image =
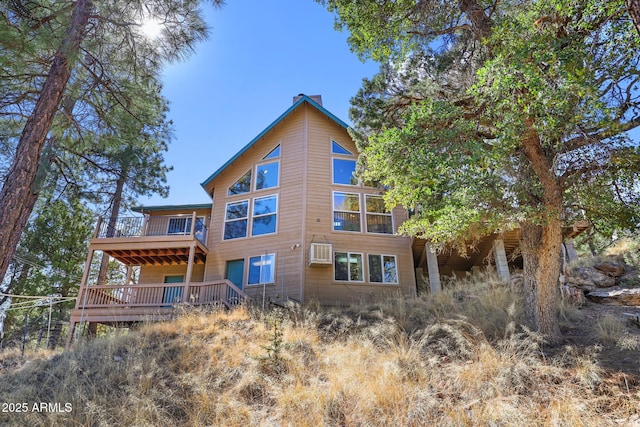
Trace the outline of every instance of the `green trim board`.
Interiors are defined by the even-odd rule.
[[[150,212],[154,212],[174,210],[187,210],[192,211],[202,209],[212,209],[212,203],[206,203],[204,204],[195,204],[173,205],[144,206],[138,206],[131,209],[132,211],[141,213]]]

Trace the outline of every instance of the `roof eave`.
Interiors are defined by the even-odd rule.
[[[173,205],[168,205],[146,206],[138,206],[131,208],[132,211],[141,213],[148,212],[168,211],[173,210],[189,210],[193,211],[201,209],[212,209],[212,203],[207,203],[205,204],[195,204]]]

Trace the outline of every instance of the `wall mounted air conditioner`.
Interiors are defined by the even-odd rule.
[[[332,245],[328,243],[311,243],[310,249],[309,262],[310,266],[332,265]]]

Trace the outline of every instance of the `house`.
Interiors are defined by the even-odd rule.
[[[409,215],[405,209],[386,210],[379,188],[366,186],[354,178],[358,150],[347,132],[348,125],[325,109],[319,96],[298,95],[286,111],[201,184],[213,203],[200,205],[142,207],[138,209],[142,216],[99,222],[89,246],[87,266],[83,275],[77,302],[70,319],[71,335],[79,322],[112,324],[168,318],[176,302],[231,305],[245,296],[261,301],[284,302],[288,300],[344,305],[358,301],[369,301],[394,295],[412,298],[417,295],[411,238],[395,235],[398,227]],[[95,254],[104,252],[129,268],[139,266],[139,278],[134,285],[129,272],[124,283],[96,285],[90,278],[89,267]]]
[[[517,241],[513,236],[482,242],[470,263],[445,252],[438,257],[426,241],[397,235],[398,226],[408,218],[408,210],[398,207],[388,211],[381,197],[382,190],[359,182],[354,176],[358,150],[347,132],[348,125],[324,108],[320,96],[298,95],[286,111],[201,184],[212,200],[211,204],[143,207],[137,209],[141,216],[99,222],[92,239],[76,305],[70,319],[70,340],[79,322],[115,324],[170,318],[176,303],[233,305],[247,296],[258,301],[283,303],[289,300],[334,305],[340,305],[395,296],[415,298],[418,286],[427,281],[422,274],[426,269],[432,290],[438,291],[440,275],[470,268],[493,258],[502,276],[509,273],[507,259]],[[90,266],[96,252],[106,253],[129,268],[123,284],[98,284],[90,279]],[[137,283],[131,281],[131,271],[136,266],[140,268]]]

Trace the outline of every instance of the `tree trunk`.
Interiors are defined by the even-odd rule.
[[[559,338],[560,331],[556,321],[556,306],[558,287],[558,280],[561,270],[561,260],[562,226],[560,220],[550,220],[547,224],[539,225],[528,223],[521,224],[521,235],[520,244],[523,258],[524,270],[525,318],[528,323],[552,342]]]
[[[113,237],[115,233],[115,229],[122,201],[123,190],[127,175],[127,169],[123,168],[116,183],[116,188],[113,196],[113,200],[108,225],[106,237]],[[103,285],[105,284],[108,271],[109,255],[105,253],[103,253],[97,281],[97,285]]]
[[[630,16],[632,20],[639,35],[640,35],[640,0],[625,0],[626,5]]]
[[[0,196],[0,283],[5,275],[28,219],[34,207],[39,192],[37,174],[42,150],[70,77],[73,62],[79,51],[80,42],[84,39],[92,5],[91,0],[77,0],[71,19],[70,25],[60,46],[53,58],[51,67],[34,108],[25,125],[19,141],[13,162],[5,179]]]
[[[526,128],[522,141],[523,152],[535,177],[529,179],[539,181],[541,193],[540,195],[537,185],[532,186],[531,200],[533,205],[538,205],[538,218],[534,221],[524,221],[521,225],[521,237],[520,242],[524,267],[525,316],[528,322],[550,342],[556,342],[560,336],[560,331],[556,321],[556,305],[559,279],[561,271],[563,195],[562,186],[555,173],[554,163],[545,150],[535,128],[533,119],[527,117],[525,121]]]

